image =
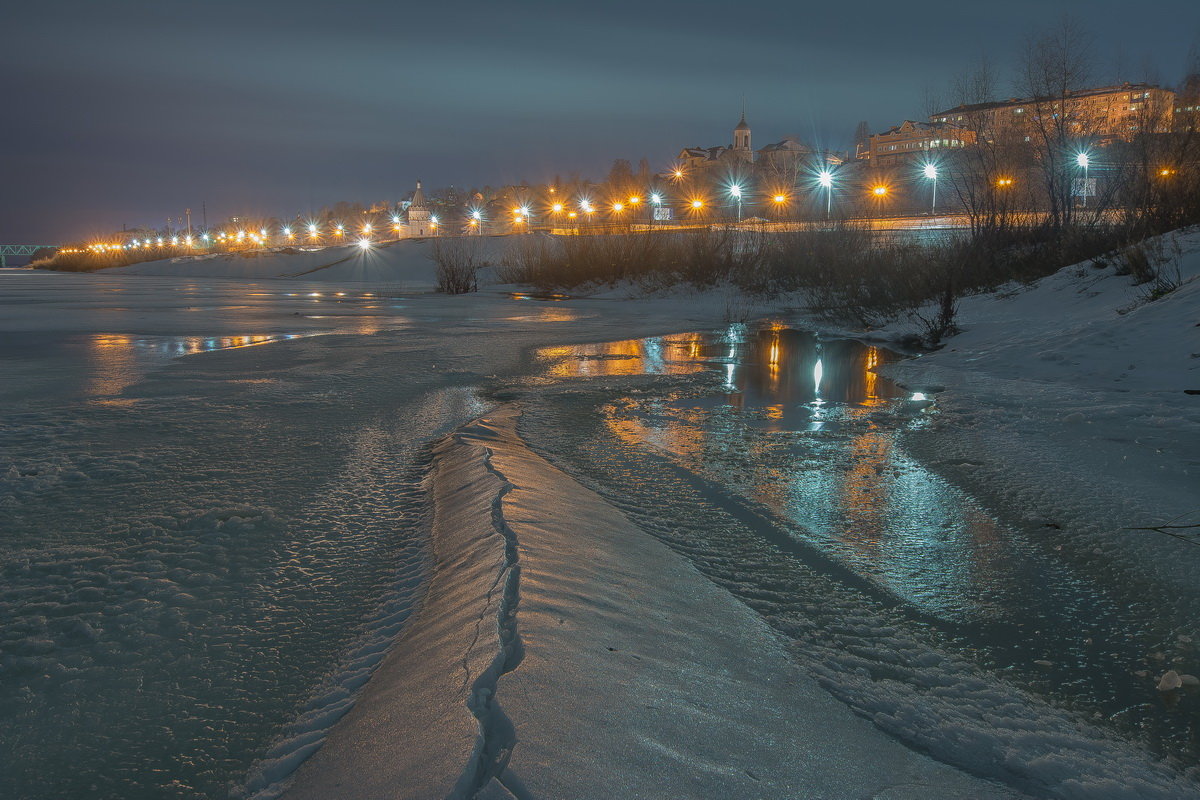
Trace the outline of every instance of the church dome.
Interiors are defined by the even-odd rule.
[[[743,115],[739,123],[734,130],[737,131],[746,131],[750,130],[750,126],[747,123]]]

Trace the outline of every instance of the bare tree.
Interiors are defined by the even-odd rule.
[[[951,90],[952,100],[958,105],[969,105],[987,103],[993,101],[996,95],[996,75],[990,60],[986,54],[982,54],[973,68],[956,76],[951,83]]]
[[[1087,84],[1091,71],[1091,38],[1078,22],[1065,15],[1055,27],[1028,40],[1018,74],[1017,87],[1021,94],[1030,98],[1030,108],[1025,112],[1024,124],[1035,159],[1036,171],[1040,177],[1047,207],[1049,224],[1057,229],[1070,225],[1074,219],[1074,180],[1078,171],[1075,157],[1095,128],[1095,122],[1081,103],[1071,102],[1073,94]]]

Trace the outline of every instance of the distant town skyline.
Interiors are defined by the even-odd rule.
[[[332,6],[299,1],[178,5],[145,2],[29,4],[5,12],[8,39],[0,56],[0,84],[10,109],[0,133],[0,242],[54,244],[123,227],[156,226],[206,202],[210,220],[236,214],[285,215],[344,201],[399,199],[421,178],[427,186],[500,184],[577,173],[602,179],[614,158],[647,159],[659,171],[684,147],[725,144],[744,104],[758,144],[792,135],[817,148],[848,148],[860,119],[876,132],[925,115],[931,96],[949,106],[951,81],[986,54],[996,68],[1000,96],[1013,94],[1010,80],[1025,38],[1071,14],[1093,35],[1093,83],[1146,79],[1173,85],[1183,77],[1200,33],[1200,15],[1188,0],[1128,4],[1018,1],[999,6],[928,3],[910,10],[883,3],[807,8],[775,1],[743,4],[671,3],[409,5],[351,2]]]

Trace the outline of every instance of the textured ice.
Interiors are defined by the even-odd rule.
[[[248,779],[254,788],[270,786],[319,743],[326,728],[346,709],[416,596],[428,554],[420,466],[425,443],[482,412],[475,388],[492,375],[519,375],[537,366],[524,356],[530,347],[708,325],[720,315],[724,298],[702,299],[681,310],[666,302],[623,305],[599,301],[549,305],[499,296],[403,298],[379,289],[295,282],[241,283],[199,275],[190,278],[10,272],[0,275],[0,531],[0,795],[45,798],[94,794],[134,799],[225,794]],[[234,340],[268,337],[260,346],[236,347]]]

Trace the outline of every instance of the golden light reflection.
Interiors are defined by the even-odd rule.
[[[704,363],[696,361],[701,351],[702,341],[698,334],[679,334],[640,340],[627,340],[604,343],[545,348],[538,351],[539,358],[555,362],[548,371],[549,376],[559,378],[648,374],[681,375],[696,374],[708,368]],[[690,354],[688,359],[680,359],[676,354],[681,351]]]
[[[864,363],[864,396],[861,401],[862,405],[874,406],[886,402],[878,394],[878,375],[873,371],[880,363],[880,354],[878,348],[872,346],[867,348]]]
[[[133,349],[134,337],[126,334],[97,334],[89,338],[91,368],[85,391],[92,396],[110,396],[119,394],[128,386],[137,380],[138,375],[136,354]]]
[[[564,322],[574,322],[581,318],[577,312],[560,308],[548,307],[532,313],[507,317],[503,318],[510,321],[545,322],[555,323]]]
[[[237,349],[297,338],[299,334],[254,334],[223,336],[140,337],[128,334],[105,334],[86,336],[86,346],[89,358],[88,378],[85,384],[85,394],[100,398],[110,398],[121,393],[139,380],[155,364],[171,358],[225,349]],[[381,328],[379,322],[365,317],[355,333],[374,333]]]

